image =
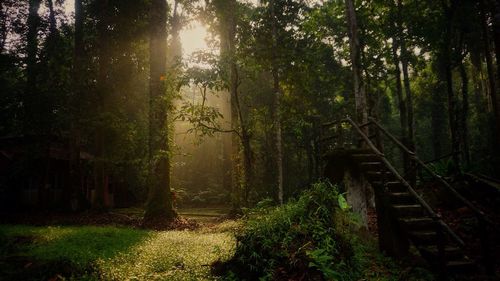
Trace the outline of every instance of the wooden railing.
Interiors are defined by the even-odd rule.
[[[463,249],[466,243],[454,232],[414,189],[410,183],[402,176],[398,172],[385,156],[383,152],[375,145],[371,139],[376,136],[380,137],[379,131],[385,136],[413,161],[418,167],[424,170],[429,174],[459,201],[466,206],[473,212],[477,219],[479,224],[479,237],[481,244],[483,263],[488,273],[493,273],[494,269],[493,258],[491,254],[490,243],[490,230],[500,233],[499,227],[468,199],[463,196],[441,176],[436,173],[412,151],[382,126],[374,118],[369,118],[367,123],[359,125],[348,116],[344,119],[325,123],[317,128],[316,149],[320,155],[323,151],[324,143],[336,139],[340,139],[338,146],[342,147],[347,144],[360,147],[362,142],[368,148],[378,155],[386,167],[408,190],[413,195],[435,223],[438,236],[438,240],[442,240],[438,244],[438,253],[442,262],[445,261],[445,252],[444,237],[445,233]],[[348,143],[343,138],[345,135],[342,124],[349,124],[357,135],[361,137],[362,141],[356,145],[353,139]],[[323,132],[333,127],[337,127],[337,134],[332,136],[324,136]],[[376,134],[371,136],[362,131],[365,126],[375,131]]]

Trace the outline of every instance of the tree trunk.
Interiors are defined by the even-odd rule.
[[[272,112],[274,135],[275,133],[274,140],[275,156],[276,182],[278,194],[278,203],[283,204],[284,191],[283,188],[283,166],[282,143],[281,113],[281,91],[279,83],[280,83],[278,69],[278,53],[277,46],[278,42],[277,17],[275,10],[275,0],[273,0],[269,3],[272,20],[272,49],[272,69],[271,69],[273,80],[273,97]]]
[[[2,54],[4,50],[8,32],[7,27],[7,16],[9,13],[9,8],[4,6],[5,5],[4,1],[0,1],[0,54]],[[5,8],[5,13],[4,11]]]
[[[443,144],[442,146],[443,133],[445,129],[444,125],[446,121],[445,115],[444,98],[443,94],[445,90],[443,86],[443,83],[439,83],[436,87],[435,91],[431,95],[432,102],[431,109],[431,127],[432,143],[434,159],[440,158],[443,154]]]
[[[453,90],[452,63],[452,49],[451,45],[452,29],[452,23],[454,16],[454,1],[452,1],[452,7],[444,6],[446,24],[445,28],[442,52],[443,60],[443,69],[445,78],[448,101],[448,110],[451,138],[452,158],[458,172],[460,165],[460,144],[458,123],[457,116],[456,96]]]
[[[235,46],[237,22],[237,1],[233,0],[227,1],[217,0],[213,2],[219,22],[219,30],[221,38],[221,58],[225,68],[226,78],[228,83],[231,125],[231,129],[235,131],[231,133],[230,150],[227,151],[230,161],[231,173],[231,177],[226,180],[230,185],[232,205],[231,214],[241,214],[241,209],[242,191],[247,189],[246,175],[247,175],[245,159],[247,153],[244,143],[243,135],[246,131],[245,124],[241,111],[238,94],[239,81],[238,68],[236,61],[236,46]],[[243,162],[240,166],[240,151],[241,144],[243,144]],[[241,176],[242,172],[244,178],[242,182]]]
[[[406,128],[408,123],[407,122],[406,104],[403,97],[402,88],[401,73],[399,63],[400,63],[399,58],[397,53],[398,47],[396,38],[393,38],[392,48],[392,52],[394,61],[395,71],[394,73],[396,81],[396,94],[398,99],[400,118],[400,126],[401,130],[400,135],[403,137],[407,135],[407,131]]]
[[[150,50],[150,104],[149,127],[150,132],[149,147],[149,160],[150,166],[149,185],[149,197],[144,218],[144,225],[159,222],[167,222],[173,219],[177,215],[173,209],[172,195],[170,188],[170,171],[167,112],[168,106],[165,101],[166,89],[165,85],[167,56],[166,52],[167,48],[167,12],[168,6],[166,0],[152,0],[150,8]]]
[[[73,58],[72,81],[72,95],[70,99],[71,116],[69,148],[70,147],[69,171],[70,177],[69,181],[70,189],[70,210],[75,211],[83,207],[83,202],[80,200],[83,196],[81,189],[81,174],[80,151],[81,134],[80,127],[81,109],[80,104],[80,100],[82,97],[82,88],[84,84],[82,80],[84,76],[83,72],[84,68],[83,64],[84,50],[84,43],[83,39],[84,33],[83,27],[84,21],[82,0],[75,0],[75,28],[74,41]]]
[[[466,165],[470,167],[470,155],[468,137],[468,127],[467,122],[469,109],[468,92],[468,79],[466,71],[463,60],[462,59],[459,66],[460,70],[460,74],[462,82],[462,107],[460,119],[462,132],[461,137],[462,149],[463,147],[462,155]]]
[[[368,114],[366,97],[365,88],[362,77],[361,54],[360,45],[358,35],[358,31],[354,0],[345,0],[347,21],[348,25],[348,31],[350,47],[350,54],[353,76],[353,88],[355,100],[356,114],[356,119],[359,124],[368,122]],[[367,128],[366,126],[362,129],[367,133]]]
[[[29,13],[27,23],[28,27],[27,40],[26,76],[27,78],[26,90],[24,100],[24,109],[25,119],[24,125],[26,133],[39,128],[37,125],[40,120],[39,111],[37,108],[39,104],[39,98],[37,94],[37,64],[38,42],[38,31],[40,23],[40,19],[38,15],[41,0],[29,0]]]
[[[57,33],[57,24],[55,16],[55,13],[53,5],[53,0],[47,0],[47,2],[49,10],[49,27],[50,35],[56,35]]]
[[[180,40],[180,31],[182,27],[181,20],[178,11],[179,0],[174,0],[174,6],[173,13],[171,23],[172,21],[171,28],[171,36],[172,38],[168,49],[169,53],[167,54],[168,58],[168,63],[167,67],[174,67],[179,64],[179,63],[182,58],[182,46]]]
[[[500,4],[498,0],[493,2],[492,16],[493,18],[493,34],[495,46],[496,63],[497,67],[496,80],[496,86],[500,85]],[[494,92],[493,90],[491,94],[493,108],[495,116],[496,130],[496,142],[497,146],[500,146],[500,87],[496,87]]]
[[[107,207],[105,202],[107,182],[106,173],[106,156],[105,152],[106,136],[106,126],[103,117],[108,109],[107,104],[107,98],[109,88],[108,83],[109,66],[110,62],[109,55],[108,29],[109,19],[109,4],[108,0],[104,0],[100,2],[100,10],[97,28],[99,53],[99,64],[97,84],[98,103],[97,106],[98,114],[101,117],[97,125],[95,139],[96,160],[94,169],[95,173],[95,195],[92,209],[97,212],[101,212],[105,211]]]

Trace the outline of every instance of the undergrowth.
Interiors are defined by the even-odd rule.
[[[236,236],[237,240],[237,247],[234,257],[228,262],[224,264],[215,264],[214,270],[223,272],[223,276],[229,280],[401,280],[401,273],[397,266],[390,260],[378,254],[370,239],[361,238],[359,230],[360,226],[350,211],[344,198],[335,187],[325,182],[316,183],[298,199],[282,206],[257,208],[250,214],[250,218]],[[404,280],[428,280],[427,277],[413,277],[408,273]]]

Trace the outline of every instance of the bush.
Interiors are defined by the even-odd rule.
[[[349,221],[349,214],[346,210],[345,200],[331,184],[321,182],[314,185],[297,200],[280,207],[270,208],[260,208],[252,214],[242,231],[237,236],[238,243],[234,258],[225,265],[228,277],[232,276],[242,280],[296,279],[307,280],[357,280],[360,275],[359,261],[350,240],[345,221]]]

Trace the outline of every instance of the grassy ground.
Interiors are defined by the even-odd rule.
[[[192,208],[179,208],[177,211],[179,215],[185,218],[196,220],[198,222],[204,224],[208,223],[209,224],[216,223],[220,218],[228,213],[229,209],[224,207],[214,208]],[[132,217],[137,217],[141,218],[144,214],[144,209],[140,208],[121,208],[119,209],[114,209],[113,211],[114,213],[126,215]]]
[[[128,228],[91,226],[45,226],[41,227],[17,225],[0,225],[0,280],[56,280],[61,277],[78,280],[193,280],[212,280],[216,279],[210,273],[210,264],[218,260],[224,261],[232,256],[236,244],[231,231],[237,224],[233,222],[226,222],[210,227],[203,227],[195,231],[152,231]]]

